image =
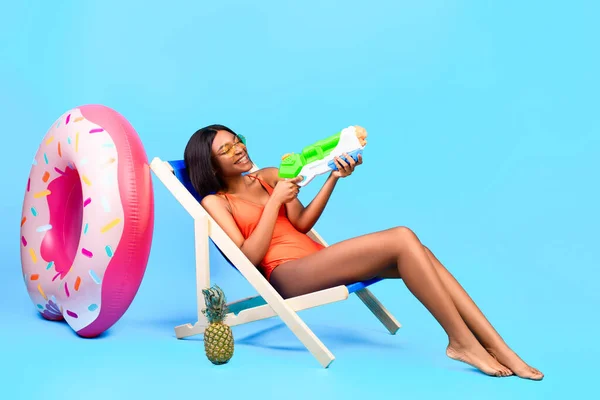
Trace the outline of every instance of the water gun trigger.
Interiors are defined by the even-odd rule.
[[[308,177],[304,175],[300,175],[298,176],[302,176],[302,180],[298,182],[297,183],[297,184],[299,187],[303,187],[307,185],[314,177],[315,176],[312,176]]]

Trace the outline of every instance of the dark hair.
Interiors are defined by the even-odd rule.
[[[184,161],[191,183],[202,199],[209,194],[213,194],[224,188],[224,183],[218,173],[212,159],[212,143],[218,131],[222,130],[227,131],[237,136],[235,132],[226,126],[214,124],[200,129],[192,135],[187,144],[184,153]]]

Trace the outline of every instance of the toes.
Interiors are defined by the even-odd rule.
[[[499,370],[500,370],[503,377],[509,376],[513,374],[513,371],[509,369],[509,368],[504,365],[500,363],[498,364],[500,365]]]
[[[543,378],[544,375],[538,370],[534,368],[530,368],[534,378],[538,378],[539,379]]]
[[[497,377],[507,377],[513,374],[513,373],[510,369],[503,367],[505,368],[502,368],[498,369],[494,375]]]

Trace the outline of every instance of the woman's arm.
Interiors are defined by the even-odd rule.
[[[286,204],[286,210],[291,223],[301,232],[306,233],[310,231],[316,223],[319,218],[322,214],[329,200],[339,178],[330,174],[326,181],[320,190],[307,207],[304,207],[297,198],[292,202]]]
[[[348,176],[353,172],[355,167],[362,164],[362,156],[358,155],[358,162],[355,162],[348,154],[344,153],[344,155],[349,162],[349,164],[339,157],[334,158],[334,162],[339,169],[331,173],[319,192],[307,207],[303,206],[300,201],[296,198],[290,202],[286,203],[286,209],[288,218],[294,227],[299,231],[305,233],[309,232],[322,214],[339,178]],[[281,179],[278,174],[278,169],[274,167],[261,169],[258,173],[264,179],[274,187]]]
[[[201,202],[202,205],[217,223],[228,235],[252,263],[256,266],[262,261],[269,247],[272,237],[276,220],[281,204],[279,201],[271,197],[264,207],[261,217],[256,227],[251,235],[245,240],[239,229],[229,209],[226,201],[215,195],[208,195]]]

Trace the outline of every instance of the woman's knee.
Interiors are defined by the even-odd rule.
[[[403,226],[397,226],[390,230],[395,240],[396,240],[402,243],[412,243],[419,240],[416,234],[409,227]]]
[[[412,229],[405,226],[397,226],[389,230],[390,234],[391,246],[397,253],[401,254],[406,251],[412,251],[418,247],[422,247],[423,246],[419,239]]]

